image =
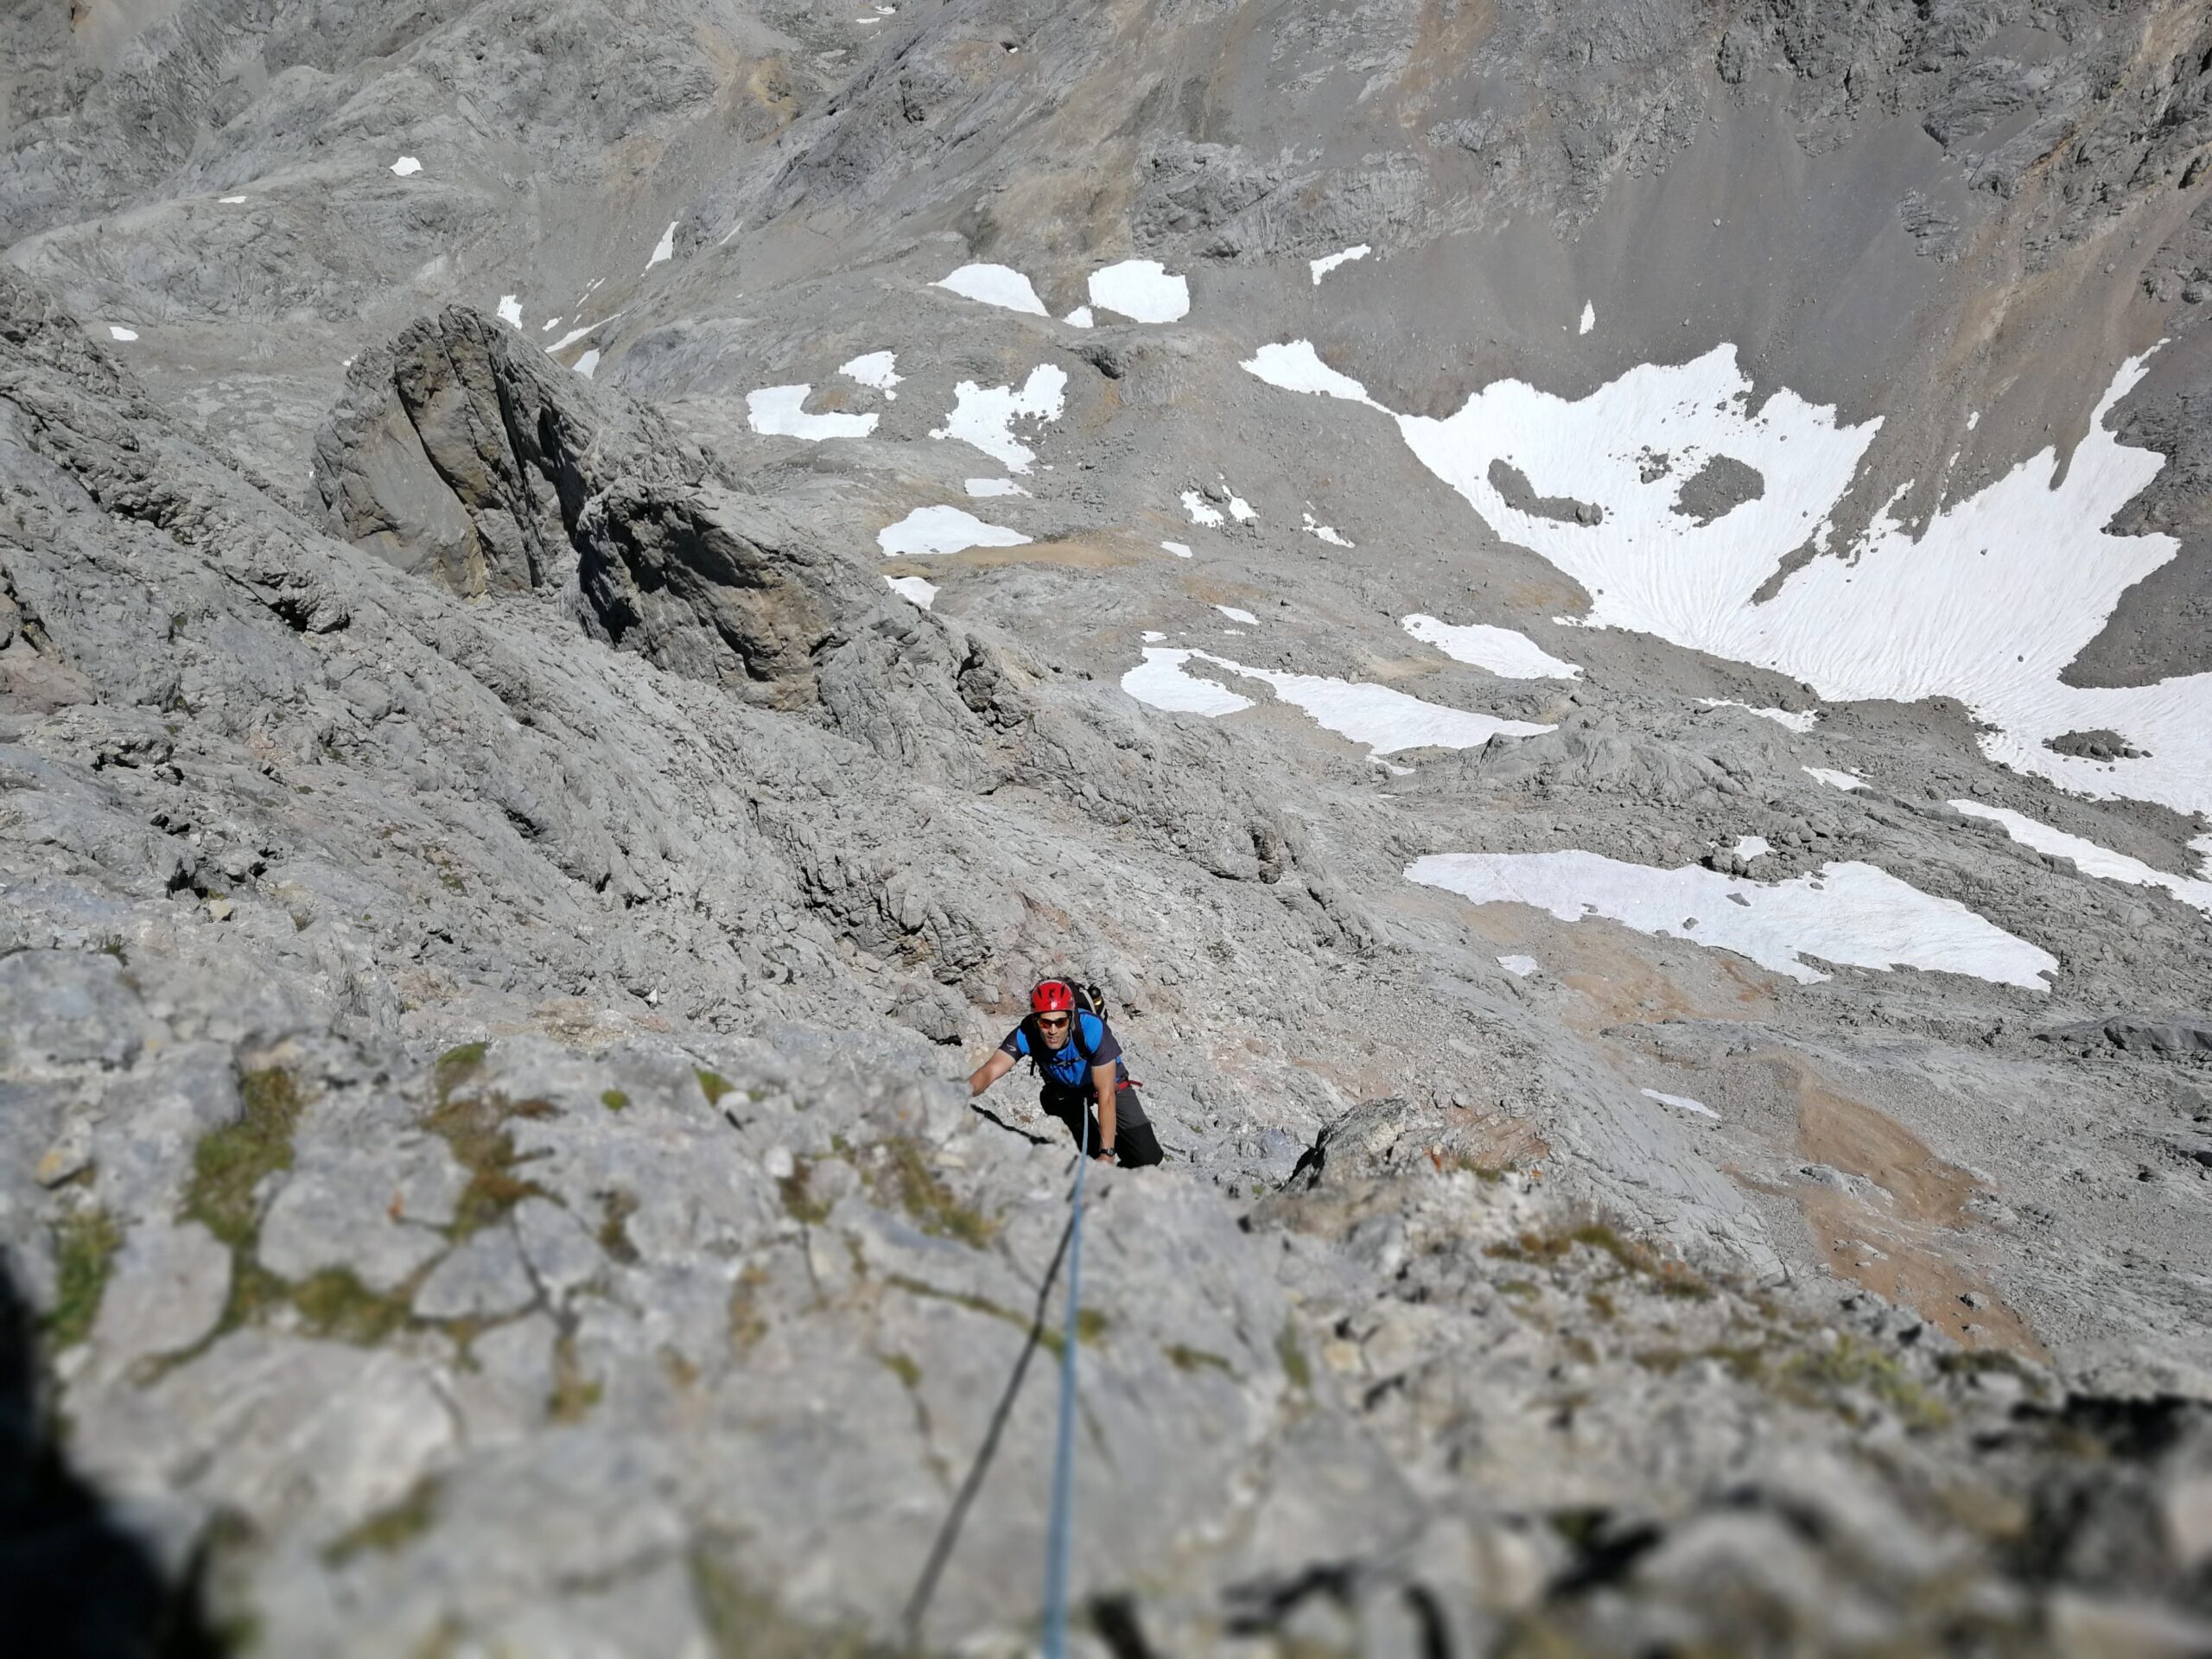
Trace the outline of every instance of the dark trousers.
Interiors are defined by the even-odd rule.
[[[1126,1080],[1118,1085],[1116,1102],[1116,1128],[1115,1150],[1118,1163],[1124,1167],[1141,1167],[1163,1162],[1164,1154],[1148,1122],[1131,1122],[1128,1114],[1130,1103],[1137,1098],[1136,1086]],[[1095,1093],[1088,1089],[1064,1089],[1047,1083],[1039,1098],[1043,1109],[1067,1127],[1071,1141],[1079,1143],[1085,1134],[1092,1153],[1101,1150],[1100,1130],[1095,1109]]]

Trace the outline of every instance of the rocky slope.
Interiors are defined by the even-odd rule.
[[[2212,882],[2202,455],[2212,25],[2183,6],[1001,3],[305,6],[282,0],[100,0],[0,18],[0,1192],[10,1619],[54,1653],[1018,1653],[1034,1636],[1070,1150],[1012,1079],[974,1111],[960,1085],[1045,971],[1104,981],[1171,1160],[1091,1184],[1076,1574],[1099,1652],[2156,1652],[2212,1649]]]

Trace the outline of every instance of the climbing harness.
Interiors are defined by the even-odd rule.
[[[1048,1529],[1044,1624],[1044,1659],[1065,1659],[1067,1649],[1069,1558],[1071,1530],[1073,1435],[1078,1325],[1084,1185],[1089,1156],[1089,1113],[1084,1116],[1071,1212],[1066,1313],[1063,1342],[1057,1440]]]

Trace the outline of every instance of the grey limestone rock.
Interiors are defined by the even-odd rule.
[[[1611,465],[1669,527],[1644,577],[1670,598],[1674,538],[1778,537],[1770,594],[1826,557],[1847,582],[1878,508],[1909,526],[2042,461],[2070,480],[2100,389],[2158,341],[2110,424],[2166,461],[2079,566],[2176,539],[2069,673],[2132,688],[2202,666],[2210,34],[2175,3],[1547,4],[804,7],[776,0],[12,8],[0,46],[0,1256],[54,1332],[41,1376],[70,1463],[206,1609],[282,1653],[1020,1651],[1033,1637],[1072,1151],[1024,1076],[969,1107],[962,1087],[1048,971],[1103,982],[1168,1161],[1090,1171],[1077,1370],[1077,1599],[1112,1652],[2022,1651],[2202,1646],[2208,1167],[2189,1100],[2212,948],[2191,904],[2027,852],[1947,804],[1999,804],[2186,879],[2203,825],[2171,805],[2057,788],[2006,764],[1965,702],[1827,702],[1784,675],[1586,620],[1599,593],[1513,537],[1622,549],[1637,522],[1526,454],[1457,487],[1414,454],[1503,382],[1564,407],[1726,350],[1770,426],[1794,397],[1870,440],[1829,524],[1691,433],[1706,411],[1638,406]],[[1821,963],[1802,980],[1688,938],[1413,885],[1427,854],[1573,852],[1804,895],[1859,860],[2051,954],[2038,985]],[[1573,665],[1524,679],[1408,636],[1415,613],[1512,630]],[[1355,736],[1408,702],[1549,729],[1449,751]],[[1160,324],[1116,315],[1091,282],[1133,257],[1185,281],[1190,309]],[[1248,369],[1259,346],[1301,340],[1376,405],[1289,393]],[[955,504],[997,530],[957,550],[880,559],[885,527]],[[1136,696],[1166,653],[1189,671],[1251,705],[1218,718]],[[2044,753],[2124,773],[2145,747],[2101,711]],[[979,303],[941,282],[978,262],[1017,270],[1044,310]],[[927,1605],[908,1605],[969,1469],[982,1484]],[[1065,373],[1058,416],[991,410]]]
[[[512,1314],[527,1305],[538,1294],[520,1245],[512,1227],[502,1224],[468,1236],[441,1261],[415,1294],[413,1305],[419,1316],[433,1319],[478,1319]]]

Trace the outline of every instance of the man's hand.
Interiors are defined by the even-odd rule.
[[[969,1080],[971,1099],[982,1093],[1013,1069],[1015,1063],[1014,1058],[1001,1051],[994,1052],[988,1061],[972,1074]]]

